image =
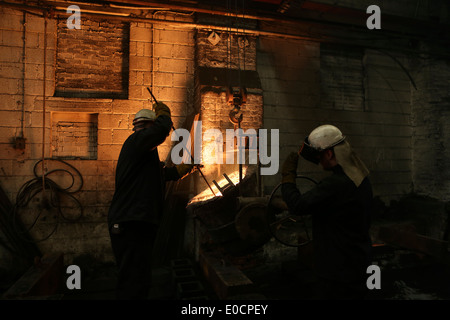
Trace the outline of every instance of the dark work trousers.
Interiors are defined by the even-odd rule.
[[[116,298],[121,300],[140,299],[147,299],[150,290],[152,273],[151,257],[157,230],[157,226],[153,224],[139,221],[125,222],[120,224],[120,229],[119,233],[110,232],[111,243],[118,269],[118,276],[116,292]]]

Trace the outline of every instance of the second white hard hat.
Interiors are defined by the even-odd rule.
[[[325,150],[335,146],[345,140],[345,137],[340,130],[336,127],[332,125],[322,125],[318,127],[311,132],[308,137],[308,141],[311,147],[319,151]]]
[[[141,110],[137,112],[135,116],[133,121],[133,125],[134,125],[142,121],[154,121],[156,118],[156,114],[154,111],[147,109],[141,109]]]

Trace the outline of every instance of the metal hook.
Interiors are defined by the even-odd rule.
[[[236,106],[230,111],[229,116],[230,121],[234,124],[236,124],[240,126],[240,122],[241,123],[243,118],[243,114],[241,113],[238,118],[236,116],[240,111],[240,107],[238,106]]]

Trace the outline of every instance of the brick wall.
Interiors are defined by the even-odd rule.
[[[21,186],[33,177],[33,166],[42,156],[42,134],[45,129],[45,157],[55,156],[55,140],[51,140],[56,128],[52,123],[55,114],[73,114],[72,123],[76,117],[84,118],[89,115],[96,114],[97,138],[97,159],[75,160],[65,160],[79,170],[83,177],[84,183],[82,191],[76,194],[83,206],[83,217],[76,223],[62,222],[48,240],[43,241],[38,244],[43,252],[60,250],[64,252],[67,264],[80,254],[88,253],[103,261],[113,261],[106,224],[106,215],[114,190],[114,179],[115,167],[122,144],[132,131],[132,120],[136,112],[142,108],[151,106],[150,95],[145,87],[150,87],[157,98],[168,104],[172,111],[174,124],[177,128],[193,110],[194,38],[194,31],[144,23],[129,23],[129,52],[127,99],[120,99],[109,96],[96,98],[91,97],[55,96],[57,84],[63,85],[63,78],[58,70],[62,65],[58,59],[58,54],[66,53],[64,64],[80,66],[79,54],[67,55],[75,52],[76,43],[85,43],[95,32],[95,23],[106,27],[101,32],[116,30],[112,21],[94,21],[81,15],[82,30],[72,30],[73,43],[62,44],[58,36],[64,28],[61,24],[59,28],[56,20],[48,19],[47,38],[46,105],[45,124],[43,124],[43,96],[44,19],[30,14],[25,14],[26,26],[24,30],[24,14],[20,11],[0,7],[0,30],[1,34],[0,53],[1,86],[0,91],[0,169],[1,185],[13,203]],[[47,222],[40,221],[39,226],[31,230],[35,239],[41,239],[50,233],[55,224],[51,214],[47,214]],[[95,75],[86,77],[82,87],[77,87],[78,92],[105,82],[104,75],[91,72]],[[40,208],[40,196],[20,213],[27,223]],[[26,146],[24,150],[14,149],[12,139],[22,136],[22,124]],[[172,143],[168,138],[159,149],[161,159],[165,161]],[[80,149],[70,151],[76,157],[85,152],[87,140],[85,136],[78,139]],[[51,177],[63,186],[70,182],[70,178],[61,174],[55,174]],[[117,71],[114,75],[110,74],[114,84],[124,83],[126,79],[120,80],[119,67],[109,65]],[[55,161],[47,161],[47,169],[65,166]],[[190,16],[175,15],[170,19],[193,20]],[[101,87],[101,91],[116,91],[124,87]],[[120,34],[127,34],[123,23],[117,23]],[[101,55],[101,52],[88,51],[91,56]],[[88,29],[90,34],[83,33],[83,22]],[[100,70],[98,65],[92,65],[90,70]],[[75,134],[64,138],[76,139]],[[93,61],[88,58],[82,66]]]
[[[53,157],[64,159],[72,159],[76,158],[93,160],[97,159],[98,129],[98,114],[74,113],[63,113],[55,112],[52,113],[51,142],[51,153]]]
[[[321,108],[336,109],[352,111],[362,111],[365,106],[364,74],[363,63],[363,49],[339,45],[321,44],[320,49],[320,69],[321,91]]]
[[[214,33],[210,31],[198,30],[196,36],[196,62],[197,66],[196,81],[196,107],[202,121],[203,134],[209,129],[219,129],[222,134],[223,144],[223,165],[213,164],[208,166],[203,170],[206,177],[209,181],[216,179],[224,172],[229,173],[235,171],[237,167],[226,162],[226,153],[234,152],[226,145],[226,129],[238,129],[237,125],[231,122],[229,115],[234,106],[227,103],[227,88],[232,88],[233,92],[239,92],[240,88],[245,87],[247,91],[247,102],[242,105],[238,117],[242,112],[241,128],[245,131],[249,129],[258,129],[262,127],[263,117],[263,102],[259,79],[256,70],[256,37],[220,32]],[[203,140],[202,159],[211,163],[214,159],[217,141],[213,139]],[[201,180],[197,182],[198,190],[206,189],[206,184]],[[213,37],[217,37],[216,42],[209,40]],[[236,165],[237,159],[236,155],[234,162]],[[248,159],[245,164],[249,163]]]
[[[127,98],[128,94],[128,69],[129,35],[129,24],[113,22],[106,20],[92,20],[84,17],[81,29],[67,29],[66,19],[60,18],[57,23],[56,77],[56,86],[55,95],[60,96],[103,97],[112,98],[116,97]]]
[[[348,97],[343,99],[341,90],[337,87],[324,86],[331,81],[320,77],[331,76],[341,77],[342,85],[348,84],[354,85],[355,78],[351,75],[356,71],[342,67],[342,59],[335,59],[335,70],[341,74],[333,75],[333,61],[327,52],[327,71],[322,73],[320,44],[310,42],[277,40],[260,38],[257,60],[257,66],[261,78],[264,95],[264,128],[280,128],[280,167],[289,152],[297,151],[304,138],[317,126],[328,123],[338,126],[348,138],[348,140],[370,169],[375,195],[387,201],[412,191],[411,160],[411,134],[410,85],[409,80],[397,63],[390,58],[374,51],[366,50],[358,74],[363,73],[364,99],[360,99],[361,91],[348,92]],[[299,165],[299,172],[320,180],[326,174],[319,168],[301,159]],[[280,174],[264,178],[265,192],[270,192],[281,179]],[[326,105],[320,100],[325,89],[327,93]],[[331,107],[329,103],[334,98],[336,104]],[[342,103],[346,101],[354,101],[349,106]]]
[[[424,59],[420,61],[415,61],[412,74],[417,84],[417,90],[412,90],[413,128],[413,153],[412,157],[414,190],[418,194],[437,198],[444,201],[450,201],[450,170],[447,164],[450,155],[449,151],[450,131],[450,114],[449,110],[450,92],[448,85],[448,80],[450,76],[450,66],[448,61]]]
[[[209,32],[175,28],[163,24],[129,23],[128,99],[55,96],[59,52],[58,41],[57,21],[49,20],[47,32],[46,111],[43,124],[44,23],[42,18],[0,6],[0,78],[0,183],[12,202],[23,184],[33,177],[33,166],[42,156],[42,135],[46,138],[44,157],[52,157],[52,115],[60,113],[75,113],[82,116],[97,114],[97,158],[86,160],[76,159],[67,161],[80,171],[84,180],[83,190],[76,195],[84,206],[84,216],[76,224],[63,222],[49,239],[38,244],[45,251],[63,250],[68,263],[79,254],[89,253],[101,260],[112,261],[110,244],[105,222],[108,207],[114,191],[114,170],[121,146],[131,132],[133,116],[139,109],[150,106],[148,86],[156,97],[171,107],[175,127],[179,128],[192,113],[202,110],[206,115],[202,118],[221,128],[233,128],[228,119],[229,106],[225,105],[224,83],[196,83],[195,71],[200,67],[222,70],[228,66],[225,60],[227,49],[226,34],[219,33],[221,41],[215,46],[208,42]],[[341,66],[344,60],[322,55],[319,43],[270,38],[241,37],[233,46],[243,59],[243,49],[238,43],[246,44],[245,67],[248,76],[243,83],[253,81],[244,113],[243,128],[280,129],[280,167],[289,152],[296,151],[306,135],[321,123],[332,123],[340,127],[370,169],[375,195],[387,201],[413,191],[428,195],[432,194],[448,200],[448,171],[444,164],[449,155],[448,105],[449,97],[447,85],[449,73],[448,62],[430,61],[421,63],[401,57],[399,61],[413,72],[418,90],[414,89],[402,68],[390,57],[377,51],[363,50],[357,70],[362,69],[362,83],[363,99],[348,105],[323,106],[322,94],[327,92],[330,102],[339,92],[339,88],[332,89],[322,77],[345,71]],[[298,171],[317,179],[327,174],[306,161],[301,161]],[[262,177],[266,195],[282,178],[278,175]],[[51,219],[32,231],[37,238],[47,235],[53,226]],[[172,145],[168,138],[159,149],[161,159],[166,160]],[[193,16],[156,13],[161,17],[192,22]],[[26,140],[26,149],[15,149],[12,140],[23,136]],[[244,67],[244,60],[231,59],[233,68]],[[352,73],[340,80],[343,85],[355,80]],[[35,212],[40,207],[37,200],[28,210]],[[61,174],[56,180],[64,185],[68,179]],[[58,164],[47,162],[48,170]],[[349,91],[349,98],[356,98],[353,92]],[[76,37],[86,40],[81,32]],[[65,58],[68,65],[73,56]]]
[[[197,52],[197,62],[199,66],[206,66],[216,68],[222,68],[246,70],[256,70],[256,38],[251,36],[218,31],[216,32],[198,30],[196,38]],[[215,39],[217,37],[217,43],[211,41],[208,39]]]

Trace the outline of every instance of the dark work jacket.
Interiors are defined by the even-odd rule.
[[[333,170],[333,174],[323,180],[308,192],[301,195],[295,183],[282,184],[282,197],[289,207],[292,214],[303,215],[312,214],[312,227],[314,255],[314,267],[318,276],[326,279],[348,283],[363,282],[367,277],[366,271],[371,262],[371,239],[369,233],[373,195],[370,181],[367,176],[358,188],[346,175],[338,164]]]
[[[165,182],[169,180],[177,180],[179,177],[175,167],[167,168],[160,161],[158,153],[157,146],[164,142],[170,131],[172,124],[170,117],[166,116],[159,116],[151,127],[136,131],[127,138],[122,147],[119,157],[116,169],[115,186],[115,190],[108,214],[108,224],[109,228],[115,223],[130,221],[143,221],[158,224],[162,214],[164,197]]]

